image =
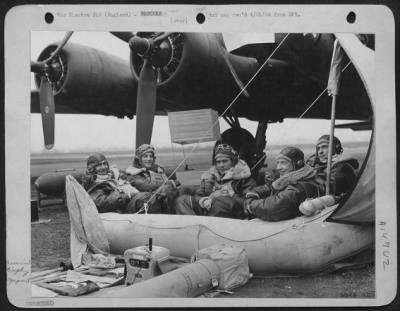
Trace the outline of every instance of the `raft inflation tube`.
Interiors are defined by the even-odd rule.
[[[118,254],[123,254],[127,249],[146,244],[150,236],[157,245],[168,248],[173,256],[188,258],[197,250],[217,244],[224,244],[244,248],[248,256],[250,271],[256,274],[291,274],[312,273],[320,271],[340,260],[356,254],[374,245],[375,229],[374,224],[356,225],[323,222],[333,211],[337,205],[330,207],[326,208],[316,215],[308,217],[304,216],[289,220],[277,222],[268,222],[257,219],[245,220],[200,216],[180,215],[140,214],[135,215],[110,213],[100,214],[110,246],[111,253]]]
[[[175,298],[196,297],[218,285],[220,274],[219,266],[214,261],[207,259],[202,259],[170,272],[136,284],[122,288],[110,288],[91,295],[91,297],[101,296],[103,298],[116,298],[120,297],[129,298],[170,297]]]

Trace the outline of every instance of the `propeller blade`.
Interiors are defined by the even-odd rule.
[[[43,132],[44,136],[44,141],[46,149],[51,149],[54,145],[54,127],[55,111],[54,98],[53,91],[51,85],[45,76],[42,76],[40,86],[40,108],[42,119]]]
[[[136,111],[136,147],[140,146],[140,145],[145,143],[149,144],[151,141],[152,132],[155,114],[156,104],[157,99],[156,88],[156,74],[151,65],[150,61],[146,58],[140,73],[139,81],[138,86],[138,93]]]
[[[44,61],[44,63],[47,63],[52,61],[58,54],[68,41],[72,35],[73,33],[73,31],[68,31],[70,32],[67,32],[63,39],[57,47],[55,51],[53,52],[49,58]]]
[[[111,34],[125,42],[129,43],[129,40],[136,35],[133,34],[135,33],[130,32],[110,32]]]

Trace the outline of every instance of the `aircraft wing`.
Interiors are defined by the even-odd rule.
[[[335,128],[341,129],[348,128],[353,130],[354,131],[358,131],[371,130],[373,126],[372,123],[372,121],[363,121],[361,122],[356,122],[341,124],[337,124],[336,123]]]
[[[257,121],[277,122],[287,118],[297,118],[303,114],[325,89],[328,76],[334,38],[333,34],[290,34],[286,39],[284,34],[255,34],[245,36],[209,33],[166,33],[157,51],[158,54],[149,60],[154,70],[156,82],[155,114],[165,115],[167,111],[178,111],[211,108],[221,114],[246,85],[246,89],[230,108],[235,116]],[[59,75],[53,74],[51,81],[55,95],[55,105],[57,111],[101,114],[132,118],[136,114],[139,89],[145,89],[141,80],[144,65],[141,50],[152,37],[137,38],[131,33],[127,36],[117,35],[125,40],[130,36],[137,39],[129,60],[124,60],[93,48],[73,43],[66,43],[55,62],[63,69]],[[366,120],[371,117],[370,102],[357,71],[351,64],[344,74],[340,95],[337,105],[336,118],[346,120]],[[303,118],[330,118],[330,98],[324,93]],[[43,50],[40,59],[46,59],[56,48],[58,44],[51,44]],[[32,112],[38,111],[35,107],[35,97],[32,101]],[[67,106],[72,109],[58,109],[59,105]],[[231,53],[227,50],[226,45],[235,48]],[[39,87],[40,75],[36,74],[36,81]]]

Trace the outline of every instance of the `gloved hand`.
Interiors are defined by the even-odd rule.
[[[140,172],[146,171],[146,168],[138,168],[131,166],[129,166],[126,170],[125,172],[128,174],[132,175],[136,175],[142,173]]]
[[[265,184],[266,184],[270,186],[275,179],[274,176],[273,177],[271,173],[270,175],[268,171],[265,175],[264,180]]]
[[[200,206],[204,209],[209,210],[210,210],[212,201],[213,200],[209,197],[202,197],[199,201]]]
[[[251,212],[251,203],[254,199],[252,200],[244,200],[242,205],[244,214],[246,219],[250,219],[248,220],[255,218],[255,217]]]
[[[179,180],[174,180],[175,186],[177,187],[181,186],[181,184]]]

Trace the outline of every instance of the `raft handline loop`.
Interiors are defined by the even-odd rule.
[[[220,117],[223,117],[240,96],[244,92],[245,92],[247,88],[250,84],[265,66],[272,57],[284,42],[291,33],[287,33],[283,39],[279,43],[264,62],[254,74],[251,78],[244,86],[223,112],[221,113]],[[203,137],[200,137],[191,150],[183,159],[173,171],[161,185],[152,195],[146,202],[150,202],[160,190],[163,185],[170,180],[170,179],[186,161],[193,152],[197,148],[198,144],[204,140],[219,121],[218,117],[217,119],[212,125],[205,133]]]
[[[146,201],[143,206],[144,210],[145,210],[145,214],[147,215],[149,207],[148,203]]]

